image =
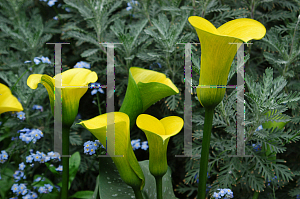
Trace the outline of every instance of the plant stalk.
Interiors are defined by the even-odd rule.
[[[258,199],[259,193],[260,192],[255,192],[252,199]]]
[[[214,107],[208,107],[206,108],[205,109],[205,118],[204,125],[203,136],[202,147],[200,164],[199,173],[199,177],[198,194],[197,199],[205,199],[206,193],[207,170],[208,166],[209,150],[210,146],[210,142],[212,126],[214,110]]]
[[[63,168],[62,175],[62,187],[61,198],[63,199],[67,199],[68,197],[68,193],[69,175],[69,157],[63,157],[64,156],[68,156],[69,154],[69,137],[70,127],[63,126],[62,129],[62,144],[63,142],[62,151],[62,155],[63,153],[62,159],[62,164]]]
[[[136,199],[143,199],[143,196],[141,190],[138,188],[133,188],[135,196]]]
[[[155,176],[156,184],[157,198],[158,199],[163,199],[162,194],[162,176]]]

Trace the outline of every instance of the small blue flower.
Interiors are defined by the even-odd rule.
[[[263,129],[263,126],[261,125],[254,131],[258,131]]]
[[[79,62],[78,61],[74,67],[75,68],[85,68],[90,69],[90,64],[86,62],[82,61]]]
[[[40,162],[41,158],[41,157],[37,152],[36,154],[32,154],[33,158],[35,162]]]
[[[25,166],[26,167],[24,163],[25,162],[23,162],[19,164],[19,170],[24,170]]]
[[[98,143],[101,143],[98,141],[99,142],[88,141],[84,143],[84,153],[87,154],[91,155],[95,154],[97,149],[98,149],[99,145]]]
[[[132,140],[131,143],[133,150],[139,149],[140,147],[140,139],[135,139],[137,140]]]
[[[30,194],[29,193],[22,198],[24,199],[31,199],[32,198]]]
[[[61,161],[60,160],[60,154],[56,152],[50,151],[52,152],[49,152],[48,151],[47,156],[51,158],[52,159]]]
[[[224,198],[222,197],[226,198],[224,199],[233,198],[233,192],[229,189],[216,189],[220,191],[217,193],[218,192],[214,192],[213,197],[214,198]]]
[[[19,186],[19,190],[23,196],[24,195],[27,193],[27,188],[25,184],[21,183]]]
[[[38,192],[41,193],[47,193],[47,189],[45,187],[41,186],[40,188],[39,186]]]
[[[36,199],[38,197],[37,193],[33,192],[31,192],[31,197],[34,199]]]
[[[101,87],[101,84],[99,83],[90,83],[89,88],[97,88]]]
[[[221,197],[219,194],[219,193],[214,192],[213,197],[216,199],[220,199]]]
[[[13,186],[11,188],[12,192],[17,194],[18,196],[19,194],[18,195],[19,191],[19,185],[17,184],[13,184]]]
[[[4,150],[2,150],[1,153],[1,159],[6,160],[8,159],[8,155],[6,151]]]
[[[18,112],[17,113],[17,117],[21,120],[25,120],[25,113],[22,111]]]
[[[37,177],[34,181],[34,182],[38,182],[41,181],[41,177]]]
[[[129,1],[127,4],[128,7],[126,7],[126,10],[129,11],[133,8],[131,4],[132,2],[132,4],[137,6],[139,3],[140,2],[132,0],[131,3]]]
[[[41,56],[43,57],[39,58],[41,59],[42,63],[46,63],[51,64],[51,62],[48,57]]]
[[[52,192],[53,186],[52,186],[49,184],[45,184],[44,183],[45,189],[46,187],[48,192]]]
[[[35,57],[34,60],[35,64],[37,65],[41,62],[39,57]]]
[[[129,7],[126,7],[127,12],[128,11],[132,9],[132,7],[130,3],[128,1],[127,6]]]
[[[224,190],[226,194],[226,198],[233,198],[233,192],[229,189],[222,189]]]
[[[13,176],[15,180],[15,182],[18,182],[21,178],[26,179],[26,176],[24,176],[24,172],[22,171],[16,170],[14,174],[13,175]]]
[[[148,141],[146,141],[142,142],[142,144],[141,149],[146,150],[149,148],[148,143]]]
[[[222,196],[222,197],[226,194],[224,190],[222,188],[219,192],[220,196]]]
[[[63,171],[63,166],[61,165],[60,164],[58,168],[56,168],[56,171]]]
[[[30,63],[32,62],[28,60],[23,63]]]
[[[256,151],[261,151],[262,147],[261,144],[252,144],[253,150]]]
[[[90,88],[96,88],[91,91],[91,95],[95,95],[98,91],[99,92],[103,94],[104,92],[101,87],[101,84],[99,83],[91,83],[89,87]]]
[[[137,6],[139,3],[140,2],[132,0],[131,2]]]
[[[44,136],[43,135],[43,134],[41,130],[37,129],[32,129],[31,134],[31,136],[32,134],[35,139],[39,139]]]
[[[58,20],[58,16],[56,16],[52,18],[55,20]]]
[[[39,111],[43,112],[43,107],[40,105],[35,105],[31,108],[34,110],[41,110]]]
[[[56,4],[57,0],[49,0],[48,4],[51,8],[54,4],[55,6],[55,2]]]
[[[99,92],[103,94],[105,92],[101,89],[103,88],[98,88],[100,89],[94,89],[91,91],[91,95],[95,95],[98,91]]]
[[[33,159],[32,155],[30,155],[26,157],[26,163],[32,163]]]
[[[0,162],[3,163],[8,159],[8,155],[6,151],[2,150],[0,156]]]
[[[72,11],[68,8],[66,8],[64,9],[68,12]]]

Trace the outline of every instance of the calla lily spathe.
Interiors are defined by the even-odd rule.
[[[13,96],[9,88],[5,85],[1,83],[0,84],[0,114],[4,113],[5,112],[12,111],[16,111],[18,112],[23,110],[23,108],[21,104],[15,96]]]
[[[114,112],[115,138],[115,154],[109,154],[114,162],[118,170],[123,181],[135,189],[142,190],[145,182],[145,178],[141,168],[135,156],[131,145],[129,124],[130,126],[129,118],[127,114],[119,112]],[[80,122],[81,125],[92,133],[103,145],[106,149],[106,140],[107,118],[107,113],[106,113],[85,121]],[[113,155],[123,155],[123,157],[113,157]]]
[[[66,71],[60,74],[62,79],[62,90],[61,88],[62,96],[62,124],[64,125],[71,126],[73,123],[78,112],[79,102],[81,98],[86,92],[88,88],[79,88],[82,86],[86,86],[90,83],[96,82],[98,78],[97,74],[87,69],[79,68],[75,68]],[[39,83],[43,84],[47,90],[49,96],[52,112],[54,112],[54,100],[55,78],[56,76],[53,78],[47,75],[37,74],[33,74],[28,77],[27,81],[27,85],[32,89],[36,89]],[[75,87],[69,87],[63,88],[65,86],[77,86]],[[56,86],[60,88],[60,85]]]
[[[191,25],[195,28],[201,44],[201,65],[199,82],[199,86],[226,85],[227,83],[228,76],[232,62],[237,51],[237,46],[229,43],[243,43],[253,39],[258,40],[263,38],[266,33],[265,27],[259,22],[253,19],[243,18],[233,20],[228,22],[217,28],[207,20],[201,17],[193,16],[188,19]],[[197,88],[197,95],[200,102],[204,107],[214,107],[220,103],[224,96],[225,92],[225,88]]]
[[[167,148],[170,137],[175,135],[179,133],[182,128],[184,123],[181,117],[173,116],[166,117],[160,120],[150,115],[146,114],[142,114],[138,116],[136,122],[137,126],[145,133],[148,141],[149,149],[149,169],[152,175],[157,176],[163,176],[167,171],[168,166],[167,163]]]
[[[129,74],[128,85],[124,100],[122,105],[119,111],[125,113],[129,116],[130,120],[130,128],[132,128],[138,115],[142,113],[146,110],[153,104],[163,98],[172,95],[179,93],[179,91],[169,78],[167,78],[165,74],[151,70],[135,67],[131,67],[129,70]]]

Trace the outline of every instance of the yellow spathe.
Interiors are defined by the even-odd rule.
[[[27,85],[32,89],[36,89],[39,83],[43,84],[47,90],[49,96],[52,112],[54,112],[54,100],[55,78],[62,78],[62,86],[78,86],[73,88],[71,87],[62,88],[61,85],[57,85],[58,88],[61,88],[62,96],[62,121],[63,125],[71,126],[73,123],[76,116],[78,112],[79,102],[81,98],[86,92],[88,88],[79,88],[82,86],[86,86],[90,83],[96,82],[98,78],[97,74],[87,69],[81,68],[74,68],[66,71],[62,73],[57,75],[53,78],[47,75],[37,74],[33,74],[28,77],[27,81]]]
[[[265,27],[259,22],[253,19],[243,18],[233,20],[228,22],[217,28],[207,20],[201,17],[193,16],[188,19],[191,25],[195,28],[201,44],[201,65],[199,82],[199,86],[222,85],[226,85],[229,71],[233,60],[237,50],[236,44],[229,44],[232,43],[240,43],[247,42],[252,39],[258,40],[263,38],[266,33]],[[197,95],[200,103],[205,107],[214,107],[220,103],[224,96],[225,92],[225,88],[197,88]]]
[[[136,123],[139,128],[145,133],[148,141],[149,149],[149,169],[152,175],[157,176],[163,176],[167,171],[168,166],[167,163],[167,148],[170,137],[175,135],[179,133],[182,128],[184,123],[181,117],[173,116],[166,117],[160,120],[150,115],[146,114],[142,114],[137,117]]]
[[[114,114],[115,132],[115,154],[109,154],[114,162],[120,174],[120,175],[124,182],[133,187],[142,190],[143,186],[144,188],[145,179],[144,175],[134,153],[131,145],[130,134],[130,124],[128,115],[124,113],[120,112],[116,112],[112,113],[108,113],[109,114]],[[106,113],[85,121],[80,122],[81,125],[88,130],[102,143],[105,148],[107,148],[106,143],[107,118],[107,112]],[[113,157],[113,155],[123,155],[123,157]]]
[[[0,114],[5,113],[3,112],[16,111],[18,112],[23,110],[23,108],[21,104],[16,97],[12,95],[11,90],[5,85],[1,83],[0,84]]]

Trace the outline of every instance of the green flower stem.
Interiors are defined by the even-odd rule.
[[[211,134],[213,118],[214,110],[214,108],[208,107],[206,108],[205,109],[205,118],[204,125],[203,136],[202,147],[200,164],[199,173],[199,180],[198,191],[198,195],[197,199],[205,199],[206,191],[207,171],[208,165],[209,151]]]
[[[141,190],[138,188],[134,188],[132,187],[134,191],[135,197],[137,199],[143,199],[143,196]]]
[[[63,168],[62,175],[62,185],[61,198],[63,199],[67,199],[68,197],[68,193],[69,175],[69,157],[62,157],[62,164]],[[69,137],[70,127],[67,127],[63,126],[62,129],[62,144],[63,142],[62,151],[62,155],[69,155]]]
[[[255,192],[252,199],[258,199],[259,193],[260,192]]]
[[[99,93],[98,92],[96,93],[97,99],[97,104],[99,112],[99,116],[100,115],[102,114],[101,110],[101,106],[100,102]]]
[[[159,177],[155,177],[156,181],[156,187],[157,195],[157,199],[163,199],[162,194],[162,176],[157,176]]]

